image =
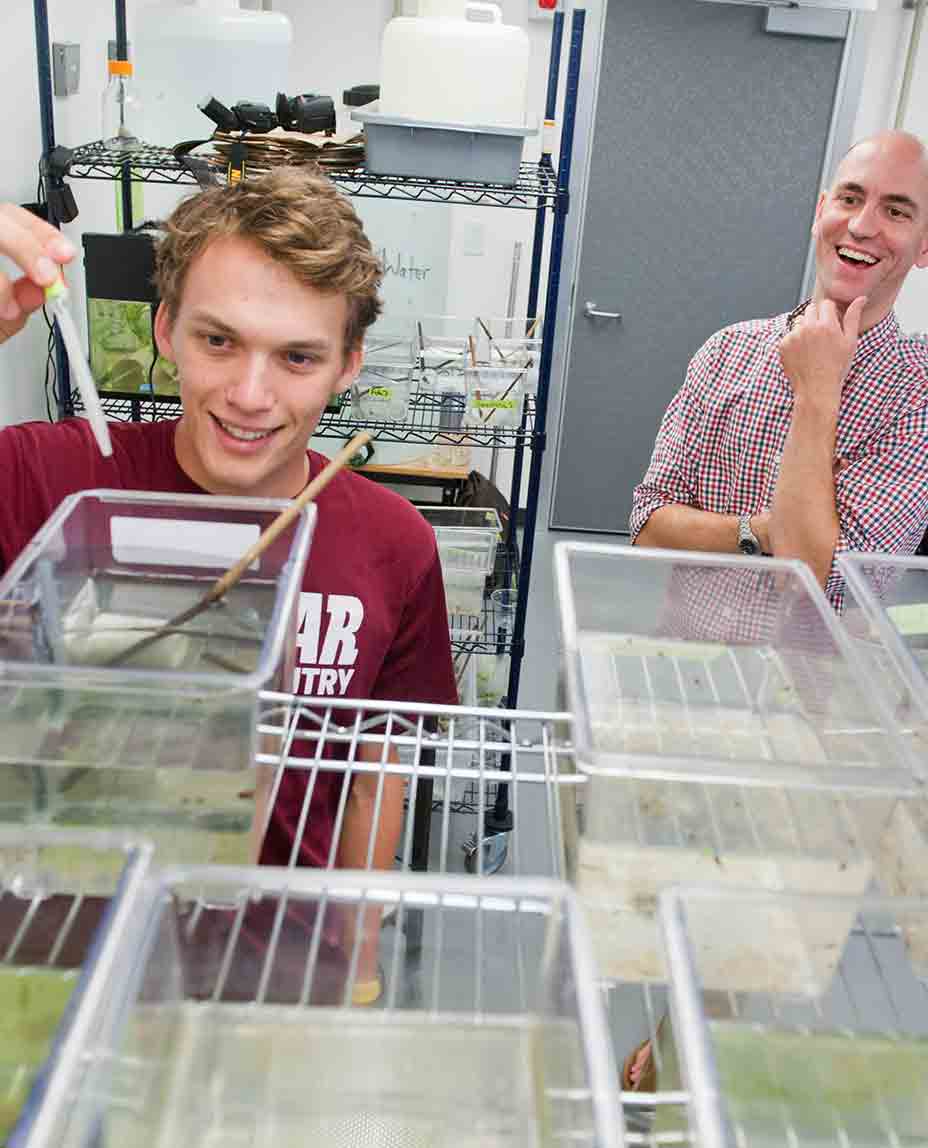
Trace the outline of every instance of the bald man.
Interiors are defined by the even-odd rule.
[[[630,527],[635,545],[798,558],[806,561],[837,611],[843,606],[844,588],[834,557],[844,551],[915,552],[928,524],[928,344],[903,336],[892,308],[910,269],[928,266],[928,149],[910,133],[887,131],[855,145],[840,163],[833,185],[818,199],[814,224],[816,277],[813,295],[788,315],[740,323],[714,334],[690,362],[684,383],[665,413],[648,470],[635,492]]]

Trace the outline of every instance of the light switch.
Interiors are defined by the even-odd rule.
[[[52,44],[53,95],[62,97],[77,93],[79,89],[80,71],[80,44],[71,42],[66,43],[61,42]]]

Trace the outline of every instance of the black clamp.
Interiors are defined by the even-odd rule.
[[[40,161],[39,169],[45,188],[49,219],[53,222],[62,223],[69,223],[77,217],[78,209],[73,193],[63,179],[69,173],[74,151],[60,145],[43,155]]]

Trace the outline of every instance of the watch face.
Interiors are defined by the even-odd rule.
[[[739,548],[742,553],[746,555],[754,555],[758,553],[758,548],[755,543],[748,539],[739,540]]]

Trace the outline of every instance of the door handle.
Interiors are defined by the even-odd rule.
[[[622,319],[621,313],[602,311],[597,309],[597,304],[593,301],[588,300],[584,304],[584,314],[589,318],[593,318],[612,319],[618,321]]]

